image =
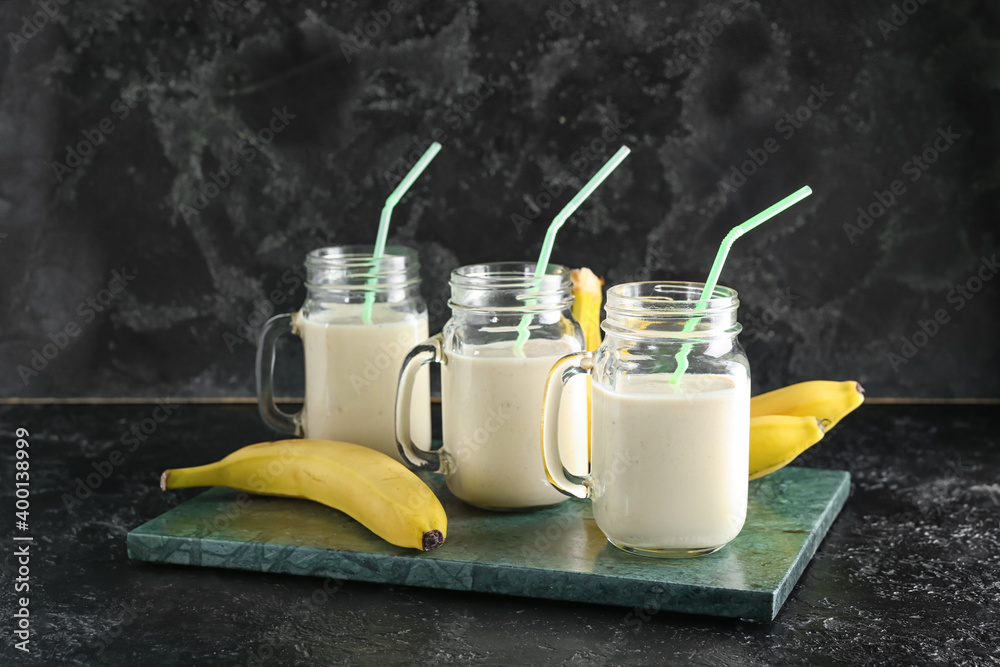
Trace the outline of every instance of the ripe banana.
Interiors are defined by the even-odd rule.
[[[376,450],[345,442],[304,439],[260,443],[241,448],[215,463],[196,467],[167,470],[160,476],[163,490],[202,486],[224,486],[254,493],[310,499],[344,512],[393,545],[427,551],[441,546],[446,538],[447,518],[443,507],[431,489],[411,471],[390,457]]]
[[[822,439],[825,429],[822,421],[816,417],[806,416],[769,415],[750,418],[750,448],[749,479],[753,480],[771,473],[789,464],[804,451]]]
[[[810,381],[791,385],[753,397],[751,401],[751,418],[769,415],[784,415],[801,417],[812,416],[823,420],[826,431],[832,428],[846,415],[862,404],[864,397],[864,390],[857,381],[836,382],[832,381]]]
[[[603,279],[599,278],[587,267],[571,270],[572,290],[574,301],[572,308],[572,314],[580,325],[584,334],[586,350],[595,351],[600,346],[601,340],[600,317],[602,294]]]

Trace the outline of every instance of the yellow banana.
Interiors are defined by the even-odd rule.
[[[822,439],[825,429],[822,420],[812,416],[802,416],[771,415],[750,418],[750,450],[749,479],[753,480],[771,473],[789,464],[804,451]]]
[[[431,489],[405,466],[379,451],[346,442],[304,439],[260,443],[241,448],[215,463],[196,467],[167,470],[161,475],[161,489],[171,489],[202,486],[224,486],[254,493],[310,499],[344,512],[393,545],[427,551],[439,547],[446,538],[447,518],[443,507]]]
[[[862,404],[864,397],[864,390],[857,381],[836,382],[832,381],[810,381],[791,385],[753,397],[751,401],[751,418],[769,415],[783,415],[801,417],[812,416],[823,420],[826,431],[832,428],[846,415]]]
[[[599,278],[588,268],[571,269],[572,290],[574,301],[572,308],[572,313],[574,317],[581,326],[584,334],[586,349],[592,351],[597,350],[601,342],[600,315],[602,300],[602,293],[603,279]]]

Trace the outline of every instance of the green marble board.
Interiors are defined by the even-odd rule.
[[[399,548],[386,543],[342,513],[309,501],[248,495],[220,487],[205,492],[128,533],[128,557],[141,561],[273,572],[625,606],[768,621],[774,618],[845,502],[849,492],[850,476],[847,472],[789,467],[750,484],[748,518],[742,533],[721,551],[695,559],[657,560],[628,555],[611,546],[593,521],[589,501],[570,500],[555,508],[531,513],[493,513],[470,508],[450,495],[437,475],[426,478],[440,497],[450,519],[445,546],[427,553]]]

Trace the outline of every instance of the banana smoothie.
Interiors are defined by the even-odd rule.
[[[446,480],[451,491],[465,502],[489,509],[523,509],[556,504],[568,499],[547,481],[542,462],[540,436],[543,391],[548,374],[557,359],[576,350],[562,340],[528,340],[523,349],[524,357],[513,356],[511,342],[480,346],[466,346],[462,354],[448,353],[442,372],[443,449],[447,462]],[[587,446],[586,378],[582,376],[571,381],[564,395],[559,415],[561,430],[559,446],[570,472],[586,472]]]
[[[400,313],[382,304],[375,304],[372,314],[373,324],[363,324],[361,320],[362,304],[348,304],[311,314],[308,318],[296,317],[296,327],[303,340],[306,361],[304,420],[307,437],[351,442],[375,449],[401,461],[395,438],[394,417],[396,385],[402,362],[412,347],[428,337],[427,317]],[[429,448],[431,437],[429,369],[423,367],[417,375],[411,406],[411,425],[414,442]]]
[[[592,436],[593,514],[598,525],[617,546],[651,551],[692,548],[713,548],[726,544],[740,532],[746,516],[748,483],[749,413],[750,383],[715,375],[684,375],[676,386],[669,384],[667,375],[622,376],[615,391],[595,381],[593,385],[593,432]]]

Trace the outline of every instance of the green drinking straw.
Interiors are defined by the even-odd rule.
[[[739,237],[810,195],[812,191],[809,186],[805,186],[739,225],[735,227],[726,235],[721,244],[695,309],[697,311],[705,310],[706,302],[712,295],[731,246]],[[688,366],[688,355],[694,344],[684,343],[675,356],[677,367],[668,381],[672,384],[677,384]],[[696,317],[688,320],[682,332],[691,332],[702,318]]]
[[[388,197],[381,212],[380,221],[373,253],[373,259],[378,259],[384,255],[390,221],[391,214],[394,207],[442,148],[440,142],[433,142]],[[365,296],[364,308],[362,317],[365,324],[371,324],[371,316],[375,295],[373,291],[368,291]],[[374,276],[368,279],[368,285],[373,285],[378,278]]]
[[[631,152],[627,146],[622,146],[600,169],[555,217],[546,232],[534,274],[537,284],[531,291],[536,291],[540,285],[540,279],[545,276],[556,234],[566,221],[577,209],[626,157]],[[530,336],[528,326],[532,318],[532,314],[524,314],[517,327],[518,334],[514,347],[514,352],[519,353]]]

